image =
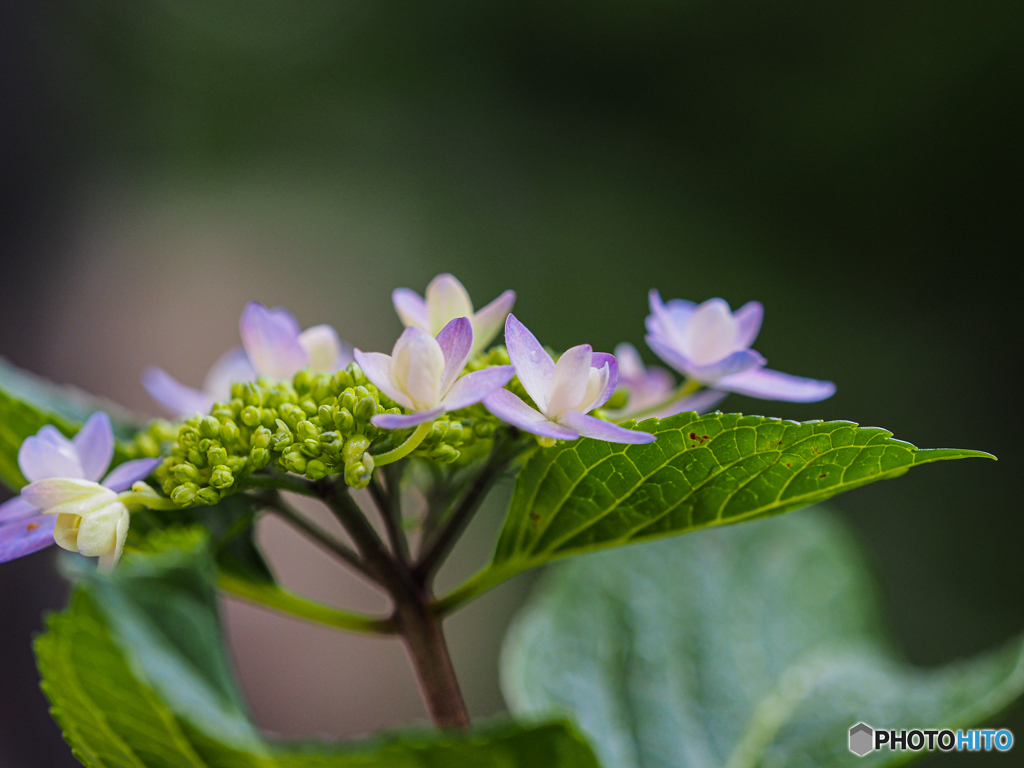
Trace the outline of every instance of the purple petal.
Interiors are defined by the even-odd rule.
[[[54,543],[53,531],[57,521],[57,515],[41,515],[0,525],[0,562],[6,562],[27,555],[44,548]]]
[[[759,368],[732,375],[719,380],[716,385],[717,388],[762,399],[796,402],[817,402],[833,395],[837,387],[832,382],[794,376],[769,369]]]
[[[299,342],[299,327],[294,317],[282,308],[269,309],[257,302],[250,302],[243,311],[240,321],[240,332],[245,350],[256,372],[278,380],[286,380],[308,365],[308,355]]]
[[[609,367],[609,376],[608,383],[603,394],[591,405],[590,409],[599,408],[609,399],[618,385],[619,379],[619,365],[615,356],[609,353],[593,353],[591,365],[594,368],[599,369],[607,364]]]
[[[473,324],[474,336],[473,354],[485,349],[499,332],[514,304],[516,297],[515,291],[507,290],[493,301],[475,313],[471,319]]]
[[[331,325],[323,324],[308,328],[300,333],[298,337],[299,344],[306,352],[311,370],[315,373],[332,373],[345,367],[352,359],[350,346],[341,341],[335,329]]]
[[[398,288],[393,291],[392,296],[393,305],[404,326],[414,326],[429,330],[426,305],[425,300],[419,294],[407,288]]]
[[[437,335],[436,339],[441,348],[445,361],[445,366],[440,385],[440,392],[442,399],[463,371],[473,348],[474,332],[472,322],[466,317],[459,317],[448,322]]]
[[[663,360],[682,374],[708,385],[714,385],[719,379],[765,364],[764,358],[757,351],[746,349],[735,352],[712,364],[699,366],[677,350],[651,335],[647,335],[646,340],[650,348]]]
[[[483,403],[490,412],[502,420],[527,432],[543,437],[560,440],[574,440],[578,438],[578,434],[569,429],[549,420],[539,412],[530,407],[517,396],[505,389],[498,389],[483,399]]]
[[[641,379],[645,374],[646,370],[643,362],[636,348],[631,344],[624,342],[616,346],[614,354],[619,370],[619,374],[625,385],[627,380],[634,379]]]
[[[187,417],[197,413],[208,413],[214,402],[214,398],[199,390],[188,387],[180,383],[160,368],[150,367],[143,372],[142,379],[143,386],[154,400],[161,404],[170,413],[176,417]]]
[[[711,389],[705,389],[691,395],[671,404],[665,408],[649,415],[661,419],[684,412],[693,411],[700,413],[707,413],[720,403],[730,393]],[[627,414],[622,418],[628,418]]]
[[[54,477],[62,477],[84,479],[84,472],[79,459],[77,450],[71,442],[52,426],[46,425],[36,435],[25,439],[19,449],[18,462],[23,475],[31,482]]]
[[[415,426],[434,419],[446,410],[441,406],[439,406],[430,410],[406,415],[392,414],[378,414],[371,419],[371,423],[378,427],[391,430],[398,429],[403,429]]]
[[[645,319],[645,326],[650,334],[661,337],[667,342],[677,330],[681,330],[687,323],[692,315],[696,310],[698,305],[692,302],[680,299],[670,300],[667,304],[662,301],[660,294],[655,288],[649,292],[649,303],[651,314]]]
[[[84,474],[84,479],[98,481],[106,471],[109,466],[114,454],[114,438],[112,426],[109,417],[105,412],[97,411],[89,417],[72,441],[78,454],[80,464]]]
[[[4,523],[25,518],[39,513],[39,509],[23,498],[19,495],[1,504],[0,505],[0,523]]]
[[[505,327],[505,338],[510,360],[523,386],[540,409],[547,409],[550,384],[555,365],[551,357],[539,343],[534,335],[513,315],[509,314]]]
[[[630,444],[644,444],[653,442],[657,439],[653,434],[627,429],[616,425],[576,411],[569,411],[560,418],[561,423],[577,431],[581,436],[613,443]]]
[[[209,400],[209,405],[200,411],[207,414],[212,407],[214,401],[225,402],[231,400],[231,384],[235,383],[255,381],[256,373],[243,347],[233,347],[218,358],[209,369],[204,379],[202,395]],[[189,411],[188,415],[195,413],[194,409]]]
[[[736,311],[733,316],[738,323],[737,343],[745,347],[751,347],[756,338],[762,323],[764,311],[763,305],[755,300],[745,304]]]
[[[375,386],[392,400],[408,410],[414,409],[411,399],[395,385],[392,374],[393,362],[391,356],[381,353],[366,353],[356,348],[354,352],[355,360],[366,376]]]
[[[514,368],[510,365],[491,367],[467,374],[456,381],[454,385],[442,401],[441,405],[445,411],[454,411],[482,401],[490,393],[505,386],[512,379],[515,374]]]
[[[146,479],[162,461],[161,457],[132,460],[121,464],[112,470],[103,480],[101,484],[105,487],[119,493],[129,489],[134,483]]]

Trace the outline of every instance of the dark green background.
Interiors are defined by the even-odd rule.
[[[475,296],[489,297],[510,286],[520,293],[516,313],[555,348],[588,341],[605,350],[624,338],[641,345],[646,290],[698,300],[719,294],[736,306],[755,297],[767,306],[765,327],[756,345],[775,368],[837,381],[839,394],[823,404],[797,406],[731,398],[726,409],[798,418],[842,418],[885,427],[920,446],[980,448],[998,454],[1000,463],[960,462],[933,467],[838,499],[878,565],[889,603],[891,624],[909,659],[931,665],[993,647],[1022,629],[1021,330],[1022,113],[1024,6],[1018,2],[736,3],[732,2],[400,3],[139,1],[2,4],[0,18],[0,353],[22,366],[58,377],[62,363],[38,352],[49,328],[41,306],[69,261],[69,235],[83,187],[110,177],[205,190],[269,172],[294,180],[273,200],[295,200],[281,215],[297,230],[316,230],[331,203],[307,209],[301,189],[344,185],[386,225],[392,206],[416,212],[416,260],[393,260],[385,238],[362,249],[357,266],[291,256],[289,297],[300,296],[324,269],[341,285],[347,272],[420,288],[439,270],[456,272]],[[3,627],[0,633],[0,755],[19,766],[71,764],[37,692],[26,639],[42,608],[63,603],[63,588],[40,556],[0,569]],[[938,758],[936,765],[987,765],[985,756]],[[1024,709],[1004,719],[1024,739]],[[203,280],[202,260],[180,265]]]

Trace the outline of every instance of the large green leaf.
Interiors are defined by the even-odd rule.
[[[142,426],[141,420],[123,408],[107,400],[89,395],[74,387],[57,385],[19,369],[0,358],[0,480],[15,491],[27,482],[18,468],[17,455],[22,442],[45,425],[52,425],[68,436],[73,435],[88,416],[96,410],[106,411],[111,418],[117,437],[129,440]],[[119,463],[127,458],[118,452],[114,463]]]
[[[442,602],[442,611],[517,573],[559,557],[773,515],[800,508],[874,481],[899,476],[914,466],[936,461],[972,457],[995,458],[979,451],[948,449],[921,450],[879,428],[863,428],[851,422],[839,421],[801,423],[757,416],[685,413],[663,420],[650,419],[636,427],[659,437],[653,444],[624,446],[585,438],[536,452],[521,472],[491,565]]]
[[[547,574],[508,635],[503,653],[503,688],[512,710],[521,715],[569,714],[590,738],[604,765],[620,768],[732,768],[896,765],[913,754],[884,750],[859,759],[847,750],[848,728],[861,721],[879,728],[959,728],[978,723],[1006,706],[1024,690],[1024,649],[1019,639],[997,652],[937,669],[918,669],[899,661],[885,640],[874,582],[856,544],[834,517],[817,510],[593,555],[563,563]]]
[[[354,744],[307,743],[289,744],[267,740],[249,721],[223,648],[214,592],[215,567],[200,530],[185,531],[157,533],[150,544],[155,554],[136,555],[124,562],[112,576],[85,575],[67,612],[50,618],[46,634],[36,640],[36,652],[46,694],[55,717],[79,760],[89,768],[162,768],[171,767],[218,768],[338,766],[425,768],[431,766],[597,768],[589,747],[569,726],[558,724],[519,726],[509,723],[458,735],[422,731]]]

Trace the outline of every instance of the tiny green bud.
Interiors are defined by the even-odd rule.
[[[343,433],[349,433],[353,430],[355,425],[354,418],[351,413],[347,408],[336,407],[337,410],[332,410],[333,423],[338,430]]]
[[[358,422],[367,423],[377,414],[377,403],[368,395],[361,398],[357,403],[353,412],[354,417]]]
[[[295,389],[301,392],[306,392],[309,390],[311,381],[311,376],[308,370],[300,370],[293,378],[293,385]]]
[[[345,370],[340,370],[335,373],[333,377],[333,388],[338,392],[340,392],[347,388],[355,386],[351,375]]]
[[[328,404],[322,404],[319,408],[317,414],[320,424],[325,428],[329,428],[333,423],[332,405]]]
[[[487,438],[492,436],[495,430],[495,423],[490,420],[478,421],[474,426],[474,433],[481,438]]]
[[[278,415],[277,410],[272,408],[263,408],[261,411],[261,418],[260,422],[262,426],[270,429],[275,426]]]
[[[271,444],[272,436],[271,430],[263,426],[259,426],[254,432],[250,440],[252,447],[265,448],[269,448]],[[283,422],[277,420],[276,424],[280,427],[284,426]]]
[[[301,440],[307,440],[309,439],[318,440],[320,431],[312,422],[305,420],[299,422],[296,426],[296,433]]]
[[[197,485],[193,483],[185,483],[172,490],[170,497],[174,503],[183,506],[190,504],[194,501],[199,490]]]
[[[266,466],[270,461],[271,455],[269,450],[265,448],[259,448],[257,447],[250,450],[249,459],[255,469],[260,469]]]
[[[215,472],[218,465],[224,465],[227,460],[227,450],[221,446],[212,446],[207,452],[207,458],[210,466],[214,467]]]
[[[361,461],[365,468],[367,472],[372,474],[375,466],[375,463],[372,456],[369,452],[364,452],[361,458]]]
[[[226,464],[233,474],[237,474],[243,472],[246,466],[248,460],[247,456],[241,455],[243,456],[228,456]]]
[[[173,477],[169,477],[164,480],[161,487],[165,495],[170,496],[171,494],[179,484],[177,480]]]
[[[181,483],[185,483],[194,482],[199,479],[199,473],[196,467],[190,463],[182,463],[172,467],[171,471],[176,479]]]
[[[357,386],[365,384],[367,380],[361,369],[357,363],[353,362],[348,365],[346,369],[354,382]]]
[[[315,459],[308,462],[306,466],[306,475],[309,479],[318,480],[322,478],[326,475],[327,471],[326,465],[321,461]]]
[[[220,431],[220,421],[211,415],[210,416],[206,416],[200,421],[199,430],[203,437],[208,438],[212,438],[219,437]]]
[[[319,440],[322,449],[329,454],[336,456],[344,448],[344,442],[340,434],[336,431],[328,431],[321,434]]]
[[[253,405],[248,405],[241,411],[241,420],[246,426],[255,427],[260,424],[262,414],[261,413],[259,408]]]
[[[222,439],[226,444],[231,445],[238,441],[240,434],[239,426],[230,418],[228,418],[222,423],[220,431]]]
[[[196,497],[197,502],[208,505],[212,505],[216,504],[220,501],[221,497],[220,493],[215,488],[207,487],[199,491]]]
[[[302,441],[301,451],[309,457],[321,456],[322,451],[319,439],[307,439]]]
[[[282,459],[288,470],[298,474],[304,474],[307,466],[307,460],[297,450],[283,455]]]
[[[317,403],[310,399],[305,399],[299,403],[299,406],[306,415],[307,416],[312,416],[316,415],[319,407]]]
[[[234,480],[231,470],[225,465],[214,466],[210,482],[210,485],[219,490],[228,488],[233,484]]]
[[[346,465],[344,475],[346,483],[353,488],[360,489],[368,485],[371,478],[371,474],[361,462],[357,462]]]
[[[342,452],[342,457],[343,461],[346,465],[358,461],[362,455],[369,447],[370,441],[365,437],[361,435],[353,435],[346,443]]]
[[[345,390],[339,398],[339,404],[342,408],[351,412],[354,408],[359,398],[357,397],[353,388],[350,388]]]
[[[186,454],[189,462],[190,462],[199,468],[205,468],[207,464],[206,454],[197,447],[193,447],[188,450]]]
[[[450,444],[441,444],[438,448],[431,452],[431,457],[443,463],[449,463],[459,458],[460,452]]]
[[[603,407],[609,410],[619,410],[627,406],[629,399],[629,391],[623,387],[619,389],[615,390],[611,397],[608,399]]]

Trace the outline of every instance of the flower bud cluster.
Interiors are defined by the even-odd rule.
[[[131,441],[119,442],[118,446],[128,460],[144,458],[155,458],[170,450],[173,443],[178,437],[179,426],[162,419],[156,419],[147,424],[145,428],[135,434]]]
[[[194,417],[182,424],[170,455],[156,472],[165,493],[179,506],[217,503],[223,495],[237,489],[238,481],[254,471],[273,465],[277,470],[303,475],[314,481],[330,474],[342,474],[349,485],[360,489],[368,484],[374,466],[367,449],[379,430],[369,422],[377,413],[400,413],[400,409],[369,382],[356,364],[332,375],[298,372],[290,384],[265,381],[232,384],[232,399],[226,403],[216,403],[208,416]]]

